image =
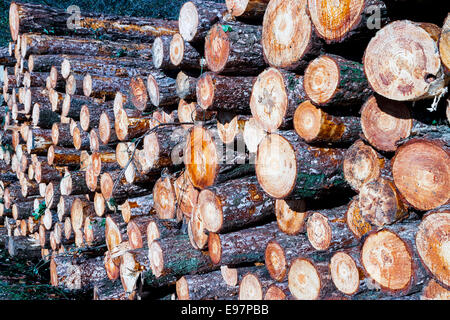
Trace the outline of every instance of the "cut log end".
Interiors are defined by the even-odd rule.
[[[287,271],[287,263],[284,251],[282,247],[274,239],[267,244],[265,251],[265,265],[270,275],[274,280],[279,281],[283,281],[286,275]]]
[[[431,210],[448,202],[450,198],[450,194],[448,191],[450,188],[450,156],[440,145],[432,141],[424,140],[413,140],[400,147],[392,161],[392,171],[395,184],[399,191],[405,198],[407,202],[417,209],[422,210]]]
[[[265,57],[271,66],[279,68],[287,68],[296,67],[297,62],[300,61],[310,43],[313,30],[310,20],[306,11],[306,1],[292,1],[276,0],[269,3],[266,9],[263,20],[262,43]]]
[[[181,124],[182,123],[187,123],[191,122],[192,123],[195,121],[197,112],[196,109],[196,104],[195,102],[189,103],[182,99],[180,99],[177,110],[178,112],[178,118]],[[182,124],[183,129],[188,130],[194,125],[192,124]]]
[[[156,278],[159,278],[162,274],[163,269],[164,271],[164,256],[161,247],[157,241],[153,241],[150,246],[149,249],[149,258],[152,271]]]
[[[176,283],[176,290],[177,296],[179,300],[190,300],[189,293],[189,286],[187,281],[185,277],[183,275]]]
[[[108,172],[106,172],[102,174],[100,180],[100,184],[101,192],[105,200],[107,201],[112,198],[113,194],[114,182],[111,176]]]
[[[18,40],[20,30],[19,29],[20,23],[19,8],[17,4],[13,3],[11,3],[9,10],[9,19],[10,31],[12,39],[14,42]]]
[[[185,48],[184,40],[180,33],[176,33],[172,38],[171,42],[170,43],[170,59],[171,63],[175,66],[179,66],[182,61],[183,61]]]
[[[114,263],[110,253],[108,250],[105,254],[104,260],[104,264],[106,272],[108,278],[113,281],[119,278],[120,272],[120,268]]]
[[[103,144],[107,144],[109,141],[111,137],[112,132],[111,129],[111,123],[109,118],[106,112],[102,112],[100,116],[98,128],[99,137],[101,141]]]
[[[143,236],[139,228],[135,222],[131,221],[129,221],[127,225],[127,233],[129,241],[130,247],[132,249],[138,249],[143,247]]]
[[[143,110],[146,108],[148,100],[148,96],[146,87],[144,81],[141,77],[135,77],[130,80],[130,93],[132,101],[131,101],[134,106],[139,110]]]
[[[244,142],[248,150],[252,153],[256,153],[259,144],[266,134],[265,132],[260,126],[257,120],[252,117],[247,121],[246,122],[244,126],[243,135]]]
[[[106,242],[105,240],[108,250],[108,251],[112,252],[112,250],[118,246],[122,241],[122,237],[119,228],[112,218],[108,216],[105,221],[105,236]],[[116,261],[113,262],[116,263]]]
[[[360,239],[366,234],[372,230],[371,224],[364,219],[362,215],[361,211],[359,207],[359,201],[357,197],[350,202],[346,215],[346,219],[347,225],[350,231],[359,239]]]
[[[424,289],[421,296],[421,300],[450,300],[450,290],[448,290],[443,287],[437,282],[433,279],[432,278]]]
[[[316,268],[311,262],[306,259],[302,258],[298,258],[293,261],[289,270],[288,277],[288,283],[289,289],[292,295],[298,300],[314,300],[318,299],[320,294],[321,284],[320,276]]]
[[[302,231],[304,227],[307,214],[306,209],[306,204],[304,200],[285,200],[277,199],[275,202],[275,214],[277,219],[277,223],[280,230],[287,234],[292,235],[297,234]]]
[[[270,134],[265,137],[259,145],[255,165],[256,175],[261,186],[272,198],[280,199],[284,198],[291,193],[296,183],[297,169],[297,164],[294,150],[290,143],[284,138],[277,134]]]
[[[208,33],[205,40],[205,57],[208,69],[214,72],[219,73],[223,70],[228,60],[229,55],[230,51],[230,42],[226,33],[223,29],[222,24],[217,24],[212,27]]]
[[[83,79],[83,93],[86,97],[90,97],[92,93],[92,78],[90,74],[89,73],[85,75]],[[69,78],[70,80],[70,77]]]
[[[416,248],[423,263],[434,276],[445,288],[449,289],[450,287],[449,269],[450,263],[450,241],[448,236],[450,233],[450,211],[448,212],[438,212],[427,215],[422,221],[416,236]]]
[[[263,292],[261,283],[256,275],[249,273],[244,276],[241,281],[239,288],[239,294],[238,296],[239,300],[262,300],[263,298]]]
[[[397,148],[397,142],[408,137],[411,133],[413,123],[408,106],[402,102],[390,100],[380,96],[371,96],[365,103],[361,110],[361,125],[364,135],[371,145],[380,150],[385,151],[395,151]]]
[[[359,21],[364,9],[365,1],[359,0],[348,0],[336,2],[329,2],[321,0],[309,0],[308,3],[309,14],[318,34],[323,38],[329,42],[339,42],[348,32],[352,30]]]
[[[221,266],[220,268],[221,274],[223,279],[227,285],[232,287],[237,285],[238,283],[238,270],[235,268],[230,268],[227,266]]]
[[[379,158],[375,150],[361,140],[358,140],[347,150],[344,158],[343,169],[345,179],[354,190],[359,191],[362,186],[366,183],[379,177],[381,173],[382,164],[384,160]]]
[[[153,64],[155,68],[159,69],[162,65],[164,60],[164,56],[168,54],[167,52],[164,52],[164,46],[163,41],[161,37],[157,37],[154,41],[152,47],[152,54]]]
[[[212,191],[208,189],[203,189],[200,193],[198,197],[197,206],[197,210],[199,210],[205,224],[206,229],[211,232],[218,232],[222,226],[223,222],[223,217],[221,201],[215,195]]]
[[[222,250],[221,241],[219,235],[215,233],[209,233],[208,240],[208,250],[211,261],[215,264],[219,264],[221,260],[222,254]]]
[[[227,121],[222,123],[221,121],[217,120],[217,128],[219,137],[222,141],[225,144],[229,144],[234,142],[237,135],[238,135],[239,131],[239,125],[238,114],[231,119],[231,121]]]
[[[277,285],[273,284],[267,290],[264,296],[264,300],[286,300],[286,295],[283,291],[283,290],[278,287]]]
[[[198,79],[197,83],[196,90],[197,101],[202,108],[206,109],[210,106],[211,106],[214,100],[214,83],[213,83],[211,75],[209,73],[205,73]]]
[[[293,118],[294,127],[298,135],[304,139],[308,142],[313,142],[320,139],[321,135],[325,135],[331,137],[329,138],[335,137],[339,138],[343,133],[345,129],[345,125],[331,127],[328,129],[334,129],[333,132],[322,132],[323,119],[326,114],[319,108],[315,107],[310,101],[305,101],[298,106],[294,114],[294,120]]]
[[[366,271],[371,278],[384,289],[391,292],[399,292],[408,289],[413,275],[413,267],[412,258],[409,250],[405,242],[394,233],[388,230],[382,230],[371,234],[366,239],[361,250],[361,261]]]
[[[167,177],[168,178],[160,178],[155,184],[153,191],[154,207],[160,219],[172,219],[175,217],[176,203],[176,196],[174,191],[173,184],[171,179]]]
[[[89,109],[87,105],[83,105],[81,108],[80,113],[80,126],[82,129],[83,130],[87,132],[89,130],[90,126],[90,114]]]
[[[323,104],[329,101],[333,96],[339,85],[340,77],[340,69],[336,62],[331,58],[325,55],[314,60],[310,63],[305,71],[304,82],[305,91],[310,100],[317,104]]]
[[[193,40],[197,33],[197,29],[199,21],[198,11],[194,3],[189,1],[182,6],[180,10],[178,23],[179,25],[179,31],[184,40],[189,42],[189,41]]]
[[[203,189],[214,184],[218,171],[218,158],[215,144],[210,134],[207,129],[200,127],[193,127],[187,139],[184,155],[184,161],[186,168],[187,175],[192,183],[196,188]]]
[[[332,231],[331,227],[328,222],[328,218],[321,214],[317,212],[312,213],[308,219],[306,227],[307,231],[308,239],[312,246],[317,250],[326,250],[330,246],[332,238]]]
[[[283,77],[280,71],[274,68],[269,68],[259,74],[253,86],[250,101],[250,106],[252,115],[258,122],[262,129],[268,132],[272,132],[280,127],[286,114],[288,104],[288,100]]]
[[[149,74],[147,78],[147,89],[148,95],[150,98],[151,103],[155,106],[158,107],[160,103],[160,93],[159,86],[155,78],[150,74]]]
[[[438,49],[435,41],[428,32],[415,23],[407,20],[399,20],[391,23],[379,30],[369,43],[367,47],[363,58],[364,70],[367,78],[374,91],[383,96],[392,100],[403,101],[408,101],[420,99],[436,95],[443,88],[444,84],[440,78],[441,68],[441,63]]]
[[[351,256],[344,252],[338,252],[333,255],[330,261],[330,271],[332,280],[337,289],[343,293],[347,295],[353,295],[358,291],[360,283],[359,271],[355,262]]]
[[[372,224],[380,227],[394,222],[404,217],[407,212],[406,207],[403,202],[393,183],[387,179],[379,178],[380,179],[373,180],[363,185],[360,190],[359,199],[359,205],[363,218]]]

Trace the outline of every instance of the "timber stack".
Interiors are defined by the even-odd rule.
[[[450,16],[412,12],[405,3],[379,0],[229,0],[222,2],[193,0],[182,4],[177,21],[82,12],[80,20],[72,29],[67,26],[68,12],[37,4],[12,2],[9,14],[12,41],[0,56],[3,101],[0,140],[0,218],[3,243],[10,255],[49,262],[51,285],[92,293],[93,299],[242,299],[450,299],[450,137],[448,95],[450,72]]]

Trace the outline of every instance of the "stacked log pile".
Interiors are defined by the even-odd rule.
[[[67,27],[67,12],[41,5],[12,2],[9,13],[12,42],[0,54],[3,103],[0,143],[0,234],[10,255],[49,261],[51,285],[90,292],[94,299],[113,300],[150,298],[252,300],[275,299],[450,299],[450,132],[446,100],[450,75],[449,19],[418,21],[417,17],[379,0],[336,1],[314,0],[228,0],[224,3],[194,0],[182,5],[178,21],[103,15],[83,12],[75,29]],[[368,28],[377,12],[379,28]]]

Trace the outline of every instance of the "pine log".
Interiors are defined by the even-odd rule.
[[[173,186],[175,191],[177,206],[176,210],[177,210],[176,214],[177,220],[180,216],[184,216],[190,219],[192,215],[197,206],[199,191],[194,187],[186,173],[186,171],[183,171],[174,182]]]
[[[112,300],[135,300],[136,296],[136,292],[130,293],[124,292],[122,284],[118,281],[110,281],[109,279],[101,282],[95,285],[93,289],[93,300],[109,301]]]
[[[234,112],[238,114],[250,114],[250,109],[249,105],[252,88],[255,78],[253,77],[233,77],[221,76],[211,72],[206,72],[198,78],[196,89],[197,101],[200,106],[205,110],[214,111],[221,110]]]
[[[438,140],[413,139],[398,148],[395,156],[391,162],[392,172],[395,185],[408,203],[413,207],[419,210],[428,210],[436,208],[448,202],[450,198],[449,190],[450,178],[450,163],[448,150],[444,143]]]
[[[68,95],[83,95],[83,88],[84,90],[83,81],[84,77],[83,74],[78,73],[70,72],[69,76],[66,78],[65,83],[66,83],[65,88],[65,93]]]
[[[138,110],[127,109],[119,108],[115,116],[114,125],[114,129],[118,139],[121,141],[130,141],[134,138],[141,136],[149,130],[155,126],[155,121],[150,117],[143,117],[138,114]]]
[[[80,125],[81,129],[87,132],[91,129],[99,127],[100,117],[103,112],[105,112],[111,120],[114,116],[114,111],[111,103],[105,102],[102,107],[90,105],[83,105],[81,108],[79,117],[80,121]]]
[[[133,184],[128,184],[123,177],[119,180],[120,171],[113,171],[109,172],[105,172],[101,174],[100,183],[100,189],[105,201],[113,201],[118,204],[122,204],[127,198],[141,196],[149,194],[149,190],[152,186],[140,186]]]
[[[360,239],[374,228],[364,217],[359,206],[359,196],[355,196],[350,202],[348,206],[348,209],[345,215],[346,222],[350,231],[351,231],[356,238]]]
[[[371,224],[379,227],[393,223],[404,218],[408,212],[408,208],[393,182],[389,179],[381,177],[380,178],[372,180],[364,184],[360,189],[358,206],[364,219]]]
[[[268,218],[273,213],[274,205],[274,201],[268,197],[258,183],[256,177],[250,177],[233,180],[202,190],[199,194],[197,203],[205,225],[205,229],[210,232],[219,233],[225,233],[244,228]]]
[[[348,148],[345,154],[343,164],[344,178],[353,190],[359,192],[361,188],[365,183],[378,178],[383,175],[387,175],[387,171],[389,170],[390,161],[377,152],[369,145],[362,140],[358,140]]]
[[[264,15],[262,35],[262,44],[265,60],[273,67],[302,72],[307,66],[309,62],[320,54],[324,43],[316,35],[314,29],[307,12],[307,1],[281,0],[277,0],[268,4]]]
[[[61,55],[30,55],[28,59],[28,66],[29,72],[50,72],[52,67],[55,66],[60,66],[64,59],[65,58]]]
[[[86,132],[85,131],[80,129],[78,125],[74,128],[74,129],[72,133],[73,145],[74,146],[76,150],[90,150],[90,135]]]
[[[68,36],[59,36],[34,33],[22,34],[21,53],[24,58],[32,54],[38,55],[61,54],[75,55],[98,56],[117,57],[126,56],[142,58],[147,58],[151,57],[151,45],[147,43],[138,43],[125,41],[115,42],[85,38],[76,38]]]
[[[161,72],[155,70],[149,73],[146,80],[147,86],[146,86],[149,98],[152,105],[156,107],[161,107],[175,105],[178,101],[178,96],[176,90],[176,81],[172,78]],[[137,105],[135,105],[139,110],[145,111],[146,109],[141,108]]]
[[[406,20],[398,20],[390,23],[377,32],[366,48],[363,60],[365,74],[372,89],[379,94],[389,99],[400,101],[413,101],[437,96],[442,92],[446,82],[438,50],[436,33],[440,34],[440,28],[435,25],[417,23]],[[413,61],[421,61],[421,63],[410,63]],[[385,61],[396,61],[390,64]]]
[[[114,100],[115,96],[118,91],[123,92],[121,93],[128,96],[128,88],[130,83],[130,79],[126,78],[105,76],[97,75],[92,75],[88,72],[84,77],[82,81],[82,92],[85,96],[99,99],[108,100]]]
[[[30,241],[29,237],[23,236],[18,237],[9,237],[8,242],[7,249],[10,256],[18,259],[37,260],[41,258],[41,247],[34,245],[32,241]]]
[[[309,143],[324,143],[329,145],[333,144],[348,144],[352,143],[360,137],[361,131],[361,122],[360,118],[351,116],[336,116],[332,114],[329,114],[314,105],[308,100],[298,106],[294,114],[293,120],[294,128],[299,136]]]
[[[295,235],[304,231],[305,222],[307,217],[306,205],[305,200],[288,200],[276,199],[275,202],[275,214],[277,221],[278,226],[281,231],[289,235]]]
[[[380,289],[392,296],[404,295],[422,289],[423,285],[429,278],[418,256],[414,242],[420,221],[396,224],[382,230],[369,233],[365,240],[361,249],[361,262],[364,268],[366,275],[371,278]]]
[[[306,229],[308,240],[317,251],[323,251],[327,250],[333,252],[340,249],[354,246],[359,244],[359,239],[355,237],[348,227],[345,217],[348,208],[348,204],[331,209],[327,209],[315,211],[310,211],[307,213],[309,217],[306,223]]]
[[[171,69],[186,70],[202,70],[203,66],[202,56],[199,51],[195,48],[188,42],[184,40],[180,33],[176,33],[172,38],[170,44],[170,49],[169,53],[171,65],[170,67]]]
[[[179,32],[185,41],[196,43],[203,43],[207,33],[213,25],[224,17],[226,9],[225,4],[211,1],[204,1],[195,0],[184,3],[180,10],[178,20]]]
[[[289,289],[294,299],[301,300],[320,300],[333,298],[337,292],[332,282],[328,266],[328,263],[317,259],[298,257],[292,263],[288,273],[288,283]]]
[[[236,283],[231,285],[224,279],[222,270],[217,270],[204,274],[183,275],[176,283],[176,292],[179,300],[223,300],[225,297],[235,299],[237,298],[239,290],[239,284],[242,280],[242,277],[249,272],[254,271],[256,267],[242,267],[244,268],[231,269],[234,273]]]
[[[35,103],[33,107],[32,114],[32,125],[35,126],[45,129],[47,129],[51,128],[54,123],[56,123],[60,122],[60,115],[59,115],[55,112],[51,110],[51,106],[49,105],[40,105],[39,103]]]
[[[70,126],[69,124],[54,123],[52,126],[52,139],[53,145],[67,148],[71,148],[74,146],[73,143],[73,138],[71,133]]]
[[[273,222],[268,224],[241,230],[239,231],[223,234],[209,233],[208,242],[208,248],[211,261],[215,264],[225,265],[229,266],[244,263],[260,262],[264,261],[264,251],[269,241],[276,237],[276,236],[279,231],[276,222]]]
[[[80,153],[78,150],[51,145],[48,149],[47,156],[47,161],[49,165],[62,166],[67,166],[70,168],[75,168],[79,167],[80,161]]]
[[[190,76],[182,71],[181,71],[177,74],[176,81],[176,90],[177,94],[180,99],[184,99],[187,101],[192,101],[196,99],[196,90],[197,78]]]
[[[102,40],[134,40],[142,42],[151,42],[155,37],[167,34],[173,34],[178,32],[178,25],[176,21],[168,21],[160,19],[118,16],[83,12],[73,28],[69,28],[68,21],[71,21],[71,14],[65,10],[53,8],[47,6],[36,4],[12,3],[9,12],[10,29],[13,40],[16,41],[19,34],[31,32],[41,32],[46,29],[54,35],[75,35],[93,38],[98,38]]]
[[[415,237],[415,244],[417,251],[422,263],[430,275],[444,288],[448,290],[450,289],[450,280],[448,274],[448,261],[446,260],[447,248],[449,244],[448,240],[450,217],[450,210],[449,206],[444,206],[441,210],[437,210],[427,213],[423,218],[418,227],[417,233]]]
[[[65,196],[73,195],[86,194],[90,192],[90,190],[85,181],[85,176],[84,172],[78,171],[72,171],[72,172],[65,168],[65,172],[63,177],[61,180],[60,187],[61,195],[67,195]]]
[[[153,188],[153,194],[154,208],[158,217],[161,219],[175,219],[176,210],[177,206],[176,197],[173,185],[175,179],[169,175],[167,176],[162,175],[156,182]]]
[[[365,137],[370,144],[379,150],[388,152],[397,150],[397,142],[410,136],[413,124],[413,122],[410,111],[407,105],[403,102],[390,100],[378,95],[373,95],[365,102],[361,109],[361,126]]]
[[[375,0],[365,1],[361,0],[353,1],[344,1],[337,4],[331,4],[321,0],[308,0],[308,9],[311,20],[314,25],[316,34],[325,40],[329,43],[336,43],[360,40],[373,36],[376,30],[384,26],[389,20],[387,15],[388,11],[384,2],[379,0]],[[376,14],[376,20],[374,20],[374,14]]]
[[[246,163],[249,156],[245,154],[244,146],[236,151],[232,148],[228,148],[227,150],[223,150],[223,146],[217,142],[221,139],[215,135],[218,133],[214,130],[210,130],[203,127],[195,126],[190,129],[186,144],[184,151],[184,161],[189,179],[196,188],[202,189],[227,180],[233,178],[241,177],[253,172],[254,167]]]
[[[51,130],[47,129],[42,129],[38,127],[35,127],[28,131],[27,142],[27,151],[29,154],[46,155],[49,148],[52,145]]]
[[[80,289],[87,290],[91,290],[95,284],[100,283],[106,276],[105,269],[103,263],[103,257],[87,258],[89,257],[81,256],[54,255],[50,261],[50,272],[51,284],[56,287],[63,287],[72,290]]]
[[[156,278],[170,275],[176,277],[182,276],[186,274],[203,273],[215,270],[217,267],[211,263],[209,256],[191,246],[187,235],[180,235],[175,237],[159,239],[152,242],[149,248],[149,254],[148,254],[152,271]]]
[[[239,289],[238,300],[263,300],[265,294],[268,289],[274,282],[271,278],[265,267],[262,266],[257,268],[252,272],[247,273],[242,279],[239,285]]]
[[[273,132],[282,126],[286,126],[289,121],[293,117],[298,105],[307,99],[303,84],[304,78],[291,72],[283,71],[273,68],[269,68],[259,74],[254,83],[250,100],[250,104],[252,115],[258,122],[264,131]]]
[[[93,247],[99,246],[105,244],[105,218],[99,217],[86,216],[83,229],[85,242],[88,246]]]
[[[322,106],[329,106],[333,107],[344,106],[350,106],[364,102],[372,93],[363,69],[363,65],[355,61],[348,60],[340,56],[328,54],[319,57],[310,62],[305,71],[304,78],[304,86],[307,97],[315,104]]]
[[[282,135],[274,134],[267,135],[258,146],[258,150],[255,167],[256,175],[261,186],[270,196],[279,199],[319,198],[333,192],[347,190],[348,186],[343,177],[342,166],[345,150],[341,149],[327,149],[310,146],[298,139],[295,132],[291,131],[285,131],[280,134]]]
[[[170,238],[181,234],[180,225],[176,220],[170,219],[165,220],[154,218],[148,223],[146,232],[147,244],[150,245],[154,241],[158,239]]]
[[[247,20],[254,21],[252,20],[260,21],[263,17],[267,6],[270,0],[225,0],[228,11],[232,16],[238,19]]]
[[[209,70],[216,73],[227,74],[235,74],[241,72],[245,72],[245,74],[258,74],[267,65],[264,59],[263,50],[261,43],[262,29],[260,26],[248,25],[235,22],[228,22],[224,23],[218,23],[211,27],[205,39],[205,54],[206,64]],[[247,49],[252,47],[252,51]]]

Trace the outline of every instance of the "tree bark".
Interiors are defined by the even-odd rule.
[[[351,144],[359,138],[361,133],[361,122],[360,118],[352,116],[340,116],[329,114],[314,105],[308,100],[298,106],[294,114],[293,120],[294,128],[298,135],[303,138],[306,142],[310,143],[331,145],[336,144]]]
[[[294,199],[313,198],[317,199],[338,192],[345,191],[348,189],[348,185],[344,179],[342,168],[345,151],[344,149],[327,149],[310,146],[298,139],[295,132],[291,131],[285,131],[280,134],[272,134],[265,137],[258,147],[258,150],[255,168],[259,183],[266,192],[272,197],[279,199]],[[284,168],[291,168],[281,172],[274,167],[274,163],[284,163]]]
[[[205,39],[205,58],[208,69],[215,73],[228,74],[235,74],[243,72],[248,75],[253,74],[258,74],[267,65],[264,59],[263,48],[261,44],[262,30],[261,26],[248,25],[235,22],[225,22],[223,23],[218,23],[211,27]],[[253,48],[249,52],[248,48]]]
[[[227,9],[230,14],[237,19],[247,21],[247,20],[252,21],[262,21],[267,6],[270,0],[226,0]]]
[[[363,65],[355,61],[348,60],[340,56],[330,54],[322,55],[311,62],[309,64],[305,71],[304,81],[305,91],[308,98],[314,103],[320,106],[328,106],[333,107],[346,106],[350,106],[363,103],[372,93],[363,69]]]
[[[152,42],[155,37],[167,34],[173,34],[178,32],[178,25],[176,21],[168,21],[160,19],[106,15],[97,13],[88,13],[84,12],[73,28],[69,29],[67,23],[71,18],[71,14],[61,9],[57,9],[42,5],[36,4],[23,4],[13,3],[10,8],[10,29],[13,40],[16,41],[19,34],[31,32],[40,32],[47,30],[47,32],[53,35],[74,35],[103,40],[127,40],[143,42]]]
[[[279,231],[276,222],[273,222],[268,224],[224,234],[209,233],[208,244],[209,255],[213,263],[217,265],[238,265],[242,263],[264,262],[264,251],[269,241],[275,238]]]
[[[268,197],[258,183],[256,177],[250,177],[233,180],[202,190],[199,195],[197,205],[198,206],[206,228],[209,232],[220,233],[226,233],[245,228],[251,225],[264,220],[270,217],[274,209],[274,201]],[[236,207],[237,203],[240,206]]]
[[[221,76],[211,72],[206,72],[198,78],[196,89],[197,101],[202,108],[209,111],[215,111],[220,110],[236,112],[238,114],[250,114],[251,112],[249,103],[255,77],[233,77]]]

